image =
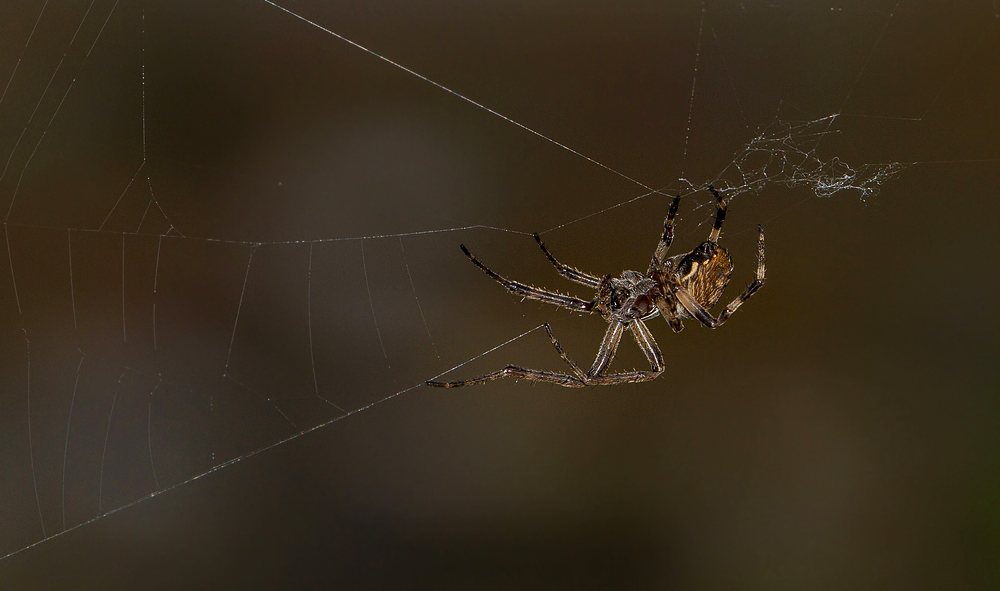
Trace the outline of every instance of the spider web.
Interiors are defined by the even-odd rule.
[[[375,30],[366,26],[382,9],[317,6],[304,2],[245,2],[188,16],[176,4],[95,0],[81,3],[32,2],[8,8],[0,66],[1,195],[7,278],[0,282],[0,398],[4,406],[0,527],[0,554],[6,559],[71,532],[86,537],[91,525],[308,435],[344,425],[402,398],[425,395],[424,380],[488,370],[519,359],[530,366],[553,362],[536,320],[557,314],[535,310],[513,322],[520,308],[471,269],[456,247],[463,241],[504,273],[539,258],[529,234],[540,229],[558,258],[574,264],[641,266],[653,244],[670,196],[684,196],[678,240],[697,240],[711,219],[710,184],[733,200],[727,235],[752,239],[751,229],[792,211],[804,200],[835,197],[868,203],[909,167],[997,161],[947,144],[938,153],[913,155],[899,139],[932,114],[963,69],[964,60],[936,63],[932,87],[882,113],[866,93],[877,87],[912,14],[891,3],[870,13],[832,10],[817,22],[858,35],[843,43],[865,58],[831,66],[798,84],[815,90],[796,97],[794,83],[769,90],[752,79],[755,55],[740,55],[733,47],[752,47],[756,15],[785,8],[705,6],[693,10],[639,9],[645,22],[679,19],[683,35],[666,41],[653,28],[623,35],[650,36],[623,59],[643,62],[619,77],[558,47],[513,47],[508,57],[488,45],[402,7]],[[577,75],[604,100],[647,115],[602,122],[555,87]],[[642,146],[620,146],[614,126],[649,128]],[[410,18],[427,29],[423,45],[398,38]],[[607,257],[593,234],[629,233]],[[538,59],[553,79],[519,77],[527,62]],[[552,16],[540,10],[538,31],[519,31],[544,38]],[[613,85],[649,89],[649,95],[624,98]],[[983,38],[961,45],[963,59],[982,50]],[[619,41],[618,31],[604,30],[598,48]],[[477,25],[492,16],[485,10],[464,15]],[[545,278],[544,260],[525,272]]]

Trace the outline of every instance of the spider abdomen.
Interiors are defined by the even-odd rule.
[[[706,309],[713,307],[721,298],[725,289],[731,278],[733,270],[732,260],[727,250],[713,242],[705,241],[692,252],[682,256],[675,257],[674,266],[676,280]]]

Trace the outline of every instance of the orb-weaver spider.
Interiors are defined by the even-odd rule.
[[[544,326],[553,345],[562,359],[571,367],[572,373],[544,371],[509,365],[498,371],[462,381],[428,381],[427,385],[450,388],[482,383],[510,376],[569,387],[618,384],[649,381],[659,376],[665,369],[663,356],[644,321],[663,316],[675,333],[683,329],[682,319],[693,318],[712,329],[720,326],[763,285],[765,278],[764,234],[762,226],[758,226],[758,265],[755,278],[739,297],[730,302],[716,319],[709,311],[720,299],[731,278],[733,267],[730,255],[718,242],[727,207],[722,195],[710,185],[709,190],[716,198],[717,210],[714,225],[707,239],[689,253],[665,258],[674,234],[674,223],[681,197],[674,198],[666,215],[663,234],[645,274],[630,270],[624,271],[619,278],[600,278],[560,263],[551,255],[537,233],[533,235],[544,254],[564,278],[596,289],[596,297],[589,301],[539,288],[504,278],[484,265],[462,244],[461,249],[481,270],[512,292],[527,298],[582,312],[599,313],[609,324],[593,365],[586,373],[568,357],[547,322]],[[606,374],[627,327],[652,366],[651,370]]]

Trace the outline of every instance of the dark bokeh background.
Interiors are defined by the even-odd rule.
[[[1000,586],[1000,465],[996,302],[1000,173],[1000,19],[990,2],[955,3],[553,3],[371,2],[351,4],[289,1],[286,7],[637,180],[672,190],[713,181],[758,130],[784,120],[810,120],[842,112],[818,153],[852,163],[911,162],[878,196],[816,198],[807,187],[772,186],[734,199],[724,237],[738,264],[733,289],[751,277],[756,223],[767,227],[768,285],[719,331],[689,325],[677,336],[658,320],[650,324],[668,361],[668,372],[654,383],[578,391],[513,381],[451,392],[418,388],[0,561],[0,581],[10,589],[436,588],[983,589]],[[0,82],[18,68],[0,105],[0,156],[11,156],[0,185],[0,213],[14,199],[6,229],[17,294],[6,264],[0,267],[0,550],[9,554],[86,520],[339,416],[315,391],[342,408],[356,410],[423,381],[548,320],[580,365],[588,365],[605,327],[599,320],[516,300],[469,265],[456,246],[462,241],[503,274],[590,297],[557,278],[527,235],[488,229],[279,245],[272,242],[391,235],[480,224],[520,232],[540,231],[557,257],[598,274],[646,266],[669,200],[654,195],[560,228],[566,223],[645,193],[645,189],[261,2],[94,2],[52,1],[31,35],[43,2],[0,3]],[[538,331],[449,375],[470,376],[513,362],[558,369],[559,360]],[[707,231],[708,196],[693,194],[683,206],[675,249],[692,248]],[[623,343],[618,367],[643,363],[632,343]],[[309,305],[317,374],[309,362]],[[74,385],[77,389],[68,445],[66,427]]]

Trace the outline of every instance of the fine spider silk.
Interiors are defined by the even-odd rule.
[[[717,243],[728,208],[724,199],[714,187],[708,186],[717,203],[715,222],[708,238],[689,253],[665,258],[674,234],[674,223],[681,197],[675,197],[668,210],[661,239],[645,274],[630,270],[624,271],[618,279],[610,275],[600,278],[560,263],[548,251],[537,233],[533,236],[544,254],[563,277],[597,290],[596,297],[589,301],[539,288],[504,278],[484,265],[462,244],[461,249],[477,267],[512,292],[521,296],[577,311],[600,314],[609,325],[592,367],[586,373],[568,357],[547,322],[544,327],[559,356],[571,367],[572,374],[537,370],[510,365],[500,370],[467,380],[446,382],[428,381],[429,386],[450,388],[482,383],[510,376],[571,387],[645,382],[657,378],[665,369],[662,353],[644,322],[662,315],[675,333],[683,329],[682,318],[695,319],[711,329],[719,327],[764,284],[765,276],[764,229],[758,224],[758,264],[755,278],[739,297],[730,302],[716,319],[709,311],[720,299],[732,276],[733,266],[729,252]],[[606,374],[619,346],[625,328],[629,329],[651,366],[651,370]]]

